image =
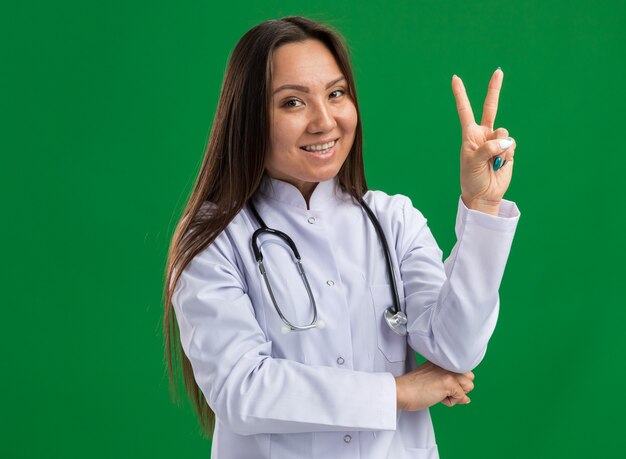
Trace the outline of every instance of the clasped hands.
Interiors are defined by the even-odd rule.
[[[474,389],[474,373],[470,371],[462,374],[448,371],[428,361],[417,368],[403,375],[396,377],[397,410],[413,411],[422,410],[438,403],[442,403],[449,407],[459,404],[471,403],[466,394]]]

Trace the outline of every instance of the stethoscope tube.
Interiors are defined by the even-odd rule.
[[[387,267],[389,281],[392,286],[397,286],[396,282],[395,271],[394,271],[389,249],[386,238],[383,233],[382,227],[370,208],[361,197],[359,201],[374,226],[382,246],[383,246]],[[397,288],[394,288],[392,292],[393,308],[393,314],[397,313],[401,310],[399,296]]]
[[[359,201],[375,228],[382,246],[384,250],[389,280],[391,286],[393,306],[385,310],[383,314],[388,326],[397,334],[403,336],[407,334],[407,317],[401,310],[399,296],[396,281],[395,273],[390,254],[390,250],[385,236],[378,220],[371,209],[361,197]]]
[[[253,234],[251,243],[254,255],[274,306],[282,321],[289,327],[287,331],[292,330],[305,330],[318,327],[317,318],[318,313],[316,303],[314,298],[302,264],[301,257],[293,240],[285,233],[275,229],[269,228],[262,219],[250,199],[249,207],[260,226]],[[263,262],[263,256],[257,242],[258,237],[264,233],[269,233],[278,236],[289,245],[296,260],[297,267],[306,289],[308,296],[313,307],[313,319],[309,325],[302,326],[294,324],[287,319],[278,305],[269,281]]]

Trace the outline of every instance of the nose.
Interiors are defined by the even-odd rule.
[[[327,132],[333,130],[337,125],[336,120],[331,108],[331,107],[323,103],[312,111],[308,127],[309,134],[310,133]]]

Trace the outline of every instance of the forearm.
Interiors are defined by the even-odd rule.
[[[319,366],[313,367],[293,361],[268,357],[257,367],[244,369],[244,363],[238,364],[220,387],[211,388],[206,386],[211,407],[219,418],[235,432],[242,435],[266,433],[290,433],[355,430],[392,430],[396,429],[397,393],[392,373],[372,373]],[[197,375],[200,381],[207,380]],[[249,359],[244,357],[242,363]]]
[[[468,209],[460,201],[456,228],[457,242],[444,264],[444,270],[435,276],[434,261],[420,258],[419,249],[406,260],[403,276],[407,293],[407,314],[409,321],[409,343],[414,350],[437,365],[450,371],[463,373],[474,368],[485,355],[487,344],[495,328],[499,310],[499,288],[511,247],[519,213],[513,202],[504,201],[498,218]],[[419,279],[427,269],[432,272],[433,280],[431,286],[420,284]],[[426,246],[434,246],[434,241],[422,242]]]

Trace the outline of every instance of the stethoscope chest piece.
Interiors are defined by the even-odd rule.
[[[396,312],[392,306],[385,310],[383,315],[389,327],[397,334],[403,336],[407,334],[407,317],[402,311]]]

